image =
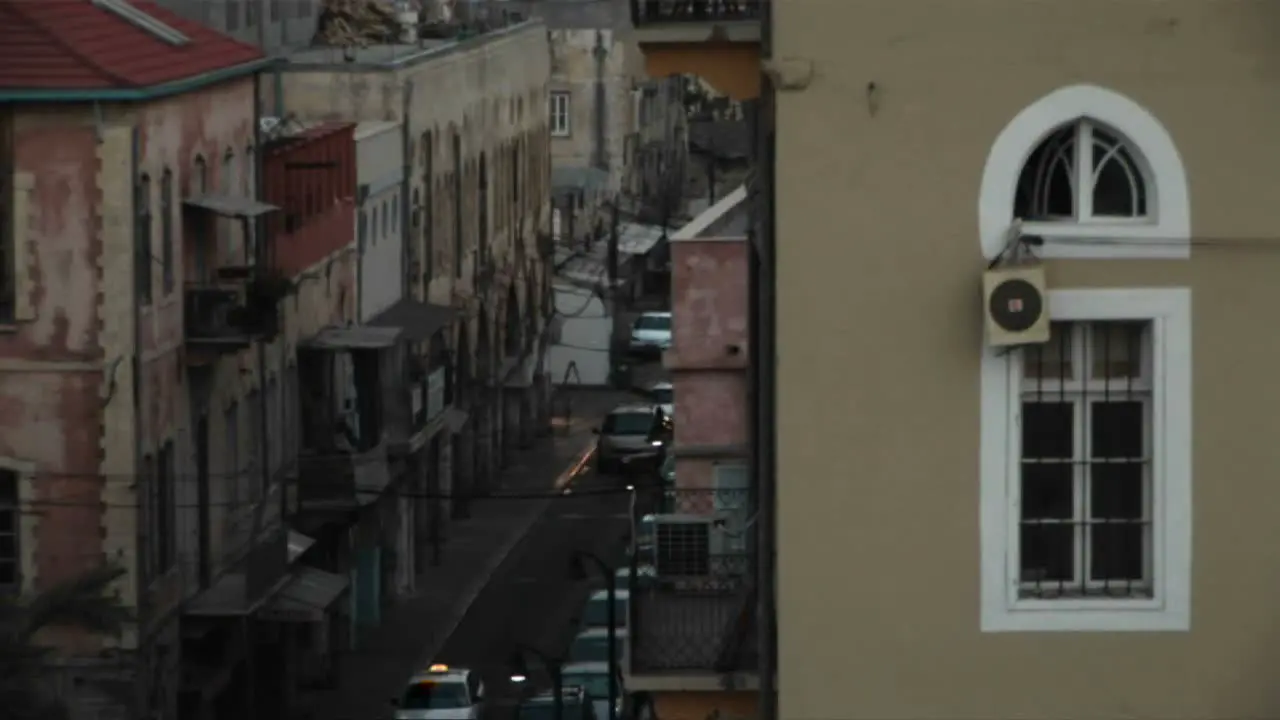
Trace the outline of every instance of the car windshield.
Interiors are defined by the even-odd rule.
[[[570,649],[570,657],[573,662],[606,662],[608,658],[608,636],[596,637],[588,637],[580,636],[575,638]]]
[[[628,412],[611,414],[606,417],[603,426],[603,434],[610,435],[643,435],[649,433],[653,425],[653,417],[650,413]]]
[[[402,709],[409,710],[428,710],[465,708],[469,706],[465,684],[460,681],[421,681],[411,685],[406,689],[401,705]]]
[[[595,698],[608,698],[608,675],[604,673],[584,673],[565,673],[563,677],[563,685],[581,687],[590,695]]]
[[[673,403],[673,388],[655,388],[652,392],[654,401],[661,404],[669,404]]]
[[[663,315],[643,315],[635,321],[635,329],[640,330],[671,330],[671,317]]]

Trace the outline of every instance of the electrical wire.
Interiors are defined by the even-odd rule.
[[[1166,238],[1092,238],[1058,237],[1049,232],[1044,234],[1047,245],[1065,245],[1107,247],[1189,247],[1217,250],[1262,250],[1272,252],[1280,252],[1280,236],[1238,236],[1234,237],[1218,236],[1199,236],[1188,239]],[[1031,235],[1040,235],[1036,232],[1026,232]]]
[[[326,486],[334,490],[349,491],[352,495],[391,496],[413,499],[440,499],[478,501],[491,500],[545,500],[608,496],[625,496],[637,491],[624,488],[593,488],[575,489],[571,487],[540,492],[506,492],[502,491],[467,493],[409,492],[391,489],[391,484],[380,490],[364,490],[349,484],[335,484]],[[127,509],[137,509],[146,502],[142,500],[133,503],[103,502],[94,497],[81,500],[37,498],[9,504],[0,503],[0,513],[9,508],[80,507]],[[174,509],[189,509],[227,507],[249,508],[270,497],[270,493],[252,500],[211,501],[206,503],[173,503]],[[297,483],[292,484],[300,489],[305,487],[311,490],[327,489],[325,484],[318,485],[309,482],[305,486]]]

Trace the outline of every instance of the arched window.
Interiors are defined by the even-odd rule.
[[[1148,172],[1135,152],[1114,132],[1086,118],[1053,131],[1032,153],[1019,176],[1014,212],[1015,216],[1024,220],[1040,220],[1086,222],[1096,219],[1143,219],[1148,215]]]
[[[1046,242],[1036,253],[1044,258],[1188,258],[1191,216],[1185,167],[1171,136],[1158,119],[1128,97],[1092,85],[1074,85],[1054,91],[1023,109],[999,132],[987,156],[978,200],[979,230],[983,255],[992,260],[1005,249],[1017,221],[1019,234],[1039,236]]]
[[[226,257],[231,264],[236,264],[237,255],[236,253],[234,225],[233,221],[225,218],[217,218],[217,224],[219,231],[219,240]],[[221,194],[227,196],[232,194],[236,172],[234,151],[228,147],[224,153],[221,171],[219,177],[219,185]]]
[[[206,161],[203,156],[197,155],[194,162],[193,176],[194,190],[194,195],[202,196],[208,193],[208,170]]]

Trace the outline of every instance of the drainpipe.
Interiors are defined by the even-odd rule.
[[[412,151],[413,134],[410,121],[412,106],[414,84],[411,79],[404,83],[401,118],[402,174],[400,185],[400,203],[401,268],[400,277],[402,298],[414,297],[413,278],[421,273],[410,274],[410,243],[416,242],[411,224],[411,219],[413,212],[411,191],[414,155]],[[421,481],[425,470],[422,463],[411,460],[402,466],[418,477],[402,478],[396,485],[401,486],[406,482],[411,484],[410,495],[418,493],[422,485]],[[409,356],[416,349],[409,343],[405,343],[409,350],[400,352],[401,397],[410,396],[412,391],[408,382],[408,368],[405,363]],[[404,514],[404,504],[397,498],[396,513],[398,523],[402,525],[414,521],[413,514]],[[412,401],[408,399],[409,408],[408,425],[404,431],[412,435],[414,423]],[[398,557],[397,564],[417,562],[410,552]],[[425,453],[421,449],[416,452],[416,459],[421,460]],[[401,530],[395,542],[399,555]],[[416,533],[417,527],[410,527],[410,533]],[[427,289],[424,285],[423,295],[426,300]],[[425,388],[422,402],[426,402]],[[399,499],[407,496],[399,493]]]
[[[267,29],[270,19],[268,8],[266,7],[268,0],[249,0],[256,5],[256,15],[258,22],[258,41],[257,43],[260,48],[266,49],[268,44]]]
[[[593,52],[596,68],[596,75],[594,91],[594,111],[593,164],[600,169],[608,169],[608,159],[606,147],[607,98],[606,91],[605,74],[608,50],[605,44],[605,35],[603,30],[595,30],[595,45]]]
[[[150,256],[142,257],[137,246],[136,236],[138,229],[134,226],[134,268],[132,288],[133,323],[131,340],[133,359],[131,363],[134,441],[135,492],[146,493],[150,489],[143,483],[151,483],[152,479],[142,477],[144,450],[144,428],[143,415],[146,400],[143,387],[141,325],[142,319],[141,296],[139,289],[138,267],[141,262],[151,262]],[[138,608],[142,608],[146,586],[142,564],[145,557],[147,535],[145,521],[139,509],[135,521],[134,582]],[[138,178],[141,161],[140,132],[135,128],[132,134],[131,147],[131,175],[132,195],[131,216],[136,224],[139,209]],[[135,685],[138,692],[138,707],[149,710],[150,699],[154,694],[149,686],[154,680],[150,659],[151,633],[144,640],[146,647],[140,648],[143,657],[148,659],[143,668],[144,676]],[[138,498],[137,508],[143,508],[142,498]]]
[[[412,150],[413,136],[410,122],[414,87],[413,80],[407,80],[404,85],[402,112],[402,179],[400,185],[400,209],[401,213],[400,224],[402,240],[401,256],[402,264],[401,272],[402,282],[401,297],[413,297],[413,291],[409,272],[410,244],[417,241],[413,236],[411,224],[413,209],[411,205],[413,168],[414,159]],[[428,288],[423,288],[425,301]]]
[[[269,463],[268,430],[268,401],[266,395],[267,362],[265,338],[257,337],[254,343],[255,359],[258,377],[257,408],[249,410],[258,413],[258,458],[262,499],[254,513],[255,518],[251,525],[255,536],[250,539],[251,545],[256,543],[259,525],[266,513],[266,501],[272,478]],[[246,693],[248,701],[247,720],[257,720],[257,687],[255,666],[256,624],[251,615],[242,619],[241,630],[246,649],[247,677]],[[253,130],[255,147],[259,150],[254,154],[253,181],[250,191],[255,199],[261,197],[263,136],[260,119],[262,115],[262,74],[256,74],[254,80]],[[265,269],[269,256],[264,233],[265,220],[260,217],[251,221],[245,220],[242,225],[247,236],[251,232],[255,241],[251,244],[255,251],[253,274],[255,278]],[[281,523],[286,509],[286,494],[281,488]],[[250,245],[246,236],[246,246]]]
[[[758,608],[758,719],[776,720],[778,716],[776,688],[777,656],[776,573],[776,409],[776,378],[777,350],[775,250],[774,168],[774,113],[773,88],[767,76],[761,75],[762,96],[754,109],[758,152],[757,159],[761,164],[759,198],[751,207],[763,210],[759,219],[758,267],[753,303],[757,314],[758,341],[756,354],[751,357],[752,364],[758,366],[758,395],[756,404],[759,424],[754,447],[758,499],[757,576]]]

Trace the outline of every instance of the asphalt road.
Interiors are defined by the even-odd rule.
[[[498,568],[434,661],[480,671],[487,691],[486,720],[513,717],[517,691],[508,680],[515,671],[527,672],[540,689],[549,686],[548,675],[536,652],[551,658],[563,658],[577,627],[579,613],[590,590],[604,584],[589,564],[584,571],[574,572],[577,551],[591,552],[616,568],[623,563],[629,528],[630,495],[625,491],[626,480],[585,470],[571,485],[572,493],[552,500],[545,514],[533,525],[526,537]],[[521,671],[514,660],[522,655],[526,667]],[[594,490],[619,490],[611,494],[591,494]]]

